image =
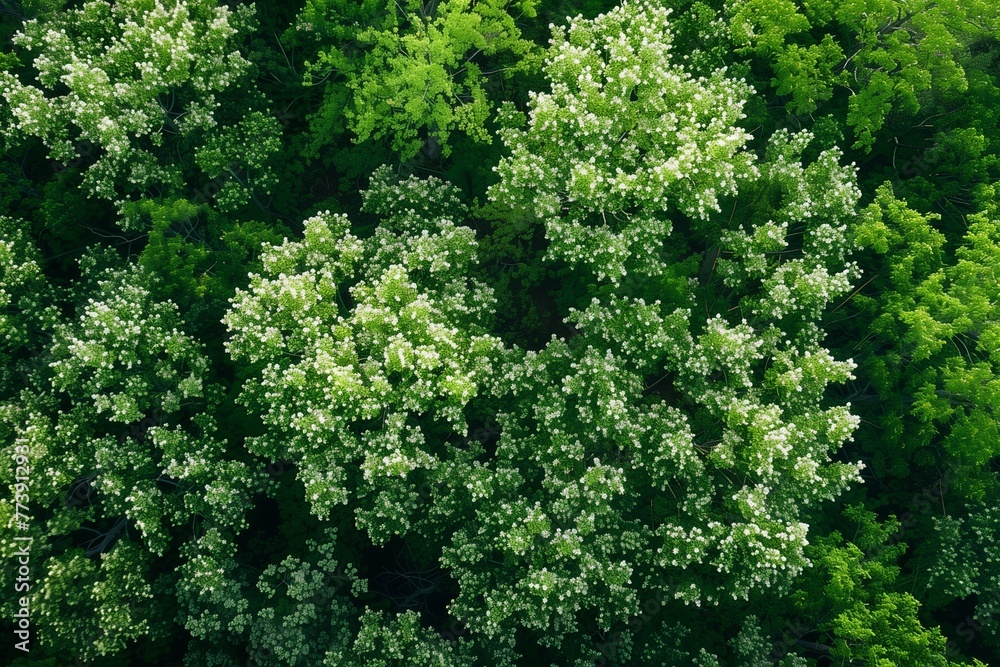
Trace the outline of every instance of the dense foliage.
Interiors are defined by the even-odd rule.
[[[15,0],[0,7],[0,440],[3,662],[12,665],[276,665],[681,665],[751,667],[1000,665],[1000,39],[1000,9],[994,1],[554,0],[314,0],[221,4],[211,0]]]

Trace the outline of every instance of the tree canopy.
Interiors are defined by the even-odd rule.
[[[472,0],[308,0],[221,4],[212,0],[19,0],[0,9],[0,451],[4,665],[340,666],[697,665],[701,667],[968,666],[1000,665],[1000,397],[999,12],[995,2],[732,0]]]

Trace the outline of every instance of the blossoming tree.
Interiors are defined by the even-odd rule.
[[[143,196],[187,194],[208,179],[219,179],[222,184],[216,199],[225,208],[246,203],[255,193],[264,194],[275,182],[266,161],[277,150],[278,120],[257,108],[229,109],[219,101],[243,85],[250,63],[237,51],[239,33],[252,25],[253,6],[232,10],[207,0],[183,0],[165,3],[130,0],[116,3],[94,2],[26,22],[13,39],[26,58],[33,57],[24,77],[8,71],[0,72],[0,95],[7,103],[0,108],[0,131],[8,140],[41,139],[51,158],[64,164],[81,158],[81,146],[96,146],[84,168],[83,186],[90,194],[120,205]],[[134,216],[125,215],[121,221],[127,228]]]

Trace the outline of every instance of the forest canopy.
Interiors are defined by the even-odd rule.
[[[904,667],[1000,665],[1000,5],[992,0],[581,0],[259,0],[13,0],[0,8],[0,469],[2,662],[17,667],[172,665],[189,667],[492,666]]]

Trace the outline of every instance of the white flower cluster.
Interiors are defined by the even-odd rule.
[[[590,21],[572,19],[567,30],[556,27],[544,68],[552,89],[547,93],[532,93],[527,126],[524,130],[510,108],[501,113],[501,136],[512,152],[496,168],[502,180],[490,189],[490,198],[532,210],[546,225],[550,256],[590,267],[601,278],[617,282],[625,273],[628,260],[638,261],[637,270],[653,274],[657,269],[646,260],[670,232],[669,214],[676,210],[702,219],[719,210],[719,197],[736,194],[739,181],[756,176],[753,156],[742,149],[751,136],[736,126],[751,88],[719,71],[708,78],[694,78],[671,56],[669,10],[653,2],[628,3]]]
[[[251,276],[250,290],[238,292],[224,320],[233,335],[226,345],[232,357],[261,365],[259,378],[247,384],[241,400],[261,407],[269,433],[248,443],[257,454],[276,458],[301,457],[299,473],[313,511],[322,518],[348,498],[347,484],[360,483],[370,499],[358,512],[358,519],[378,541],[405,530],[415,500],[399,490],[414,470],[432,471],[439,459],[412,418],[430,414],[464,432],[463,409],[493,375],[493,361],[503,346],[482,327],[493,306],[492,291],[464,275],[475,258],[476,244],[473,231],[443,219],[429,220],[429,211],[405,206],[416,184],[409,180],[396,187],[383,183],[380,192],[401,192],[398,201],[378,202],[392,227],[413,231],[399,236],[383,227],[363,243],[350,234],[347,218],[324,213],[306,221],[304,240],[264,248],[262,274]],[[422,186],[432,199],[449,200],[441,182],[426,182]],[[378,418],[381,427],[353,436],[354,429]]]
[[[510,355],[495,388],[514,403],[498,420],[504,425],[494,464],[479,466],[469,499],[475,504],[476,528],[459,531],[443,559],[461,585],[454,609],[473,618],[488,635],[515,626],[538,628],[553,643],[575,627],[575,615],[585,609],[603,621],[635,614],[636,591],[656,584],[665,569],[682,582],[672,596],[691,604],[718,603],[723,595],[746,599],[768,587],[784,588],[808,565],[803,508],[838,495],[859,480],[860,464],[834,463],[830,458],[859,425],[847,406],[824,407],[826,387],[852,378],[853,361],[837,361],[823,346],[817,320],[832,299],[849,291],[858,269],[847,262],[858,195],[852,168],[839,165],[840,152],[827,151],[805,166],[801,156],[812,136],[776,132],[761,163],[742,149],[749,136],[735,128],[748,88],[720,74],[696,80],[671,60],[668,12],[650,3],[629,3],[591,21],[575,18],[566,31],[556,30],[546,67],[552,91],[532,95],[527,119],[507,107],[501,111],[502,136],[513,153],[496,168],[502,180],[489,191],[492,198],[529,211],[546,226],[550,257],[589,267],[598,277],[615,283],[630,271],[660,277],[677,268],[662,265],[661,252],[675,210],[697,219],[719,214],[718,197],[735,194],[777,203],[769,213],[735,225],[715,219],[722,231],[715,268],[735,296],[711,294],[711,284],[691,278],[684,307],[634,297],[628,286],[592,299],[586,308],[568,313],[581,334],[568,342],[554,337],[542,351]],[[727,311],[713,309],[732,298]]]
[[[9,72],[0,73],[0,96],[7,104],[14,122],[0,131],[9,137],[39,136],[55,160],[68,161],[78,157],[70,139],[92,142],[103,149],[85,172],[84,185],[96,196],[116,202],[123,194],[180,182],[180,168],[145,147],[146,140],[159,147],[167,134],[188,134],[195,126],[208,130],[217,126],[210,116],[215,105],[213,94],[229,88],[248,71],[249,62],[233,49],[237,27],[247,23],[253,7],[232,11],[209,0],[146,1],[126,0],[118,2],[88,1],[77,7],[25,22],[12,41],[36,55],[33,62],[39,86],[23,82]],[[270,127],[271,140],[252,146],[228,146],[228,161],[251,166],[263,164],[258,153],[273,154],[276,127]]]
[[[61,324],[56,329],[52,350],[55,360],[51,362],[53,387],[67,393],[75,400],[92,402],[98,413],[106,412],[110,420],[124,423],[138,422],[153,408],[174,412],[179,408],[179,401],[203,396],[203,380],[209,365],[195,341],[184,333],[176,305],[171,302],[156,302],[146,284],[151,278],[137,269],[107,272],[98,283],[98,299],[89,299],[75,324]]]
[[[211,527],[196,540],[182,546],[183,562],[178,569],[180,576],[177,586],[177,597],[181,607],[181,622],[193,636],[211,640],[231,631],[240,632],[245,624],[244,616],[249,606],[240,578],[235,574],[238,566],[235,560],[236,546],[217,528]]]

